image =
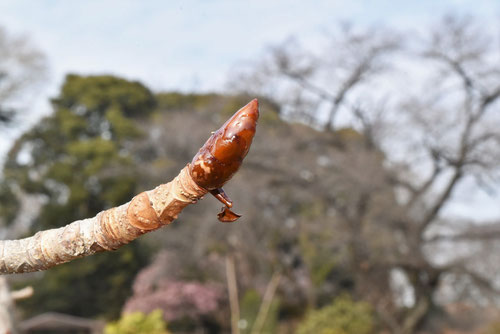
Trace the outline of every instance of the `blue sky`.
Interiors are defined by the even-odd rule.
[[[469,13],[482,18],[487,22],[493,22],[500,17],[500,0],[419,0],[407,1],[385,0],[318,0],[314,1],[256,0],[251,1],[223,0],[171,0],[167,1],[95,0],[78,1],[56,0],[0,0],[0,24],[12,33],[28,35],[34,43],[47,54],[50,66],[50,78],[28,114],[25,126],[33,124],[40,115],[50,112],[48,97],[56,95],[65,73],[72,72],[85,74],[109,73],[140,80],[155,90],[220,90],[224,87],[229,71],[242,61],[258,59],[268,46],[280,42],[291,36],[297,36],[313,49],[321,39],[322,33],[342,19],[363,25],[376,24],[407,29],[418,29],[427,26],[445,13]],[[12,140],[22,130],[14,129],[0,134],[0,162]],[[481,209],[485,216],[499,216],[498,204],[483,195],[478,195],[477,200],[486,203]],[[464,206],[454,208],[459,211]]]
[[[240,61],[257,58],[268,45],[279,42],[292,35],[300,36],[313,47],[321,33],[340,19],[362,24],[371,23],[400,26],[409,28],[423,26],[448,11],[467,12],[491,18],[500,14],[500,6],[496,0],[441,0],[405,1],[383,0],[320,0],[312,1],[256,0],[250,1],[224,0],[184,1],[180,0],[160,1],[100,0],[75,1],[53,0],[0,0],[0,23],[15,33],[26,33],[48,54],[51,65],[53,84],[58,84],[66,72],[108,72],[142,80],[154,89],[211,90],[223,87],[228,70]]]

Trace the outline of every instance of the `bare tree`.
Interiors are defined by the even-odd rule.
[[[44,54],[39,50],[25,37],[20,37],[9,35],[6,30],[0,27],[0,122],[6,122],[13,119],[15,107],[19,105],[20,99],[43,80],[47,71],[47,63]]]
[[[343,141],[331,141],[340,146],[341,154],[323,158],[334,176],[322,175],[322,190],[315,189],[314,196],[321,195],[335,213],[328,223],[312,233],[325,234],[325,226],[334,224],[348,250],[345,256],[353,273],[356,297],[372,301],[379,317],[393,333],[415,333],[437,305],[438,291],[450,277],[465,277],[470,287],[488,291],[497,291],[492,271],[488,276],[471,263],[473,246],[462,254],[447,254],[438,258],[435,253],[446,243],[465,242],[470,246],[479,239],[498,240],[497,224],[487,232],[472,225],[464,226],[443,216],[443,209],[453,201],[453,195],[466,182],[475,181],[478,186],[493,185],[498,179],[500,161],[498,101],[500,96],[499,48],[487,31],[471,18],[447,16],[420,39],[413,33],[401,36],[408,42],[406,48],[391,34],[377,30],[360,33],[353,29],[344,29],[339,38],[334,38],[332,53],[315,55],[289,43],[272,50],[268,61],[256,69],[254,76],[268,77],[271,84],[280,89],[268,90],[266,85],[259,90],[282,102],[285,96],[289,97],[283,108],[300,110],[316,123],[324,117],[324,129]],[[405,306],[398,303],[397,293],[391,286],[396,272],[401,273],[411,297]],[[363,135],[357,137],[354,130],[339,129],[336,121],[340,110],[345,110],[346,119]],[[374,78],[384,79],[384,83],[393,87],[388,91],[381,88],[378,97]],[[382,71],[393,67],[395,75],[381,77]],[[402,50],[397,57],[393,57],[395,50]],[[362,95],[369,90],[372,95]]]
[[[337,129],[337,121],[339,113],[343,108],[349,108],[353,97],[360,88],[364,87],[378,75],[390,69],[391,65],[387,60],[387,56],[393,53],[400,48],[401,42],[399,36],[379,28],[365,29],[355,29],[351,24],[345,23],[339,25],[337,30],[327,33],[328,45],[321,52],[305,51],[297,40],[291,38],[282,45],[271,48],[267,60],[260,64],[258,72],[252,72],[252,83],[261,83],[268,82],[264,86],[254,87],[258,93],[270,93],[274,99],[278,100],[289,115],[310,123],[318,123],[318,115],[310,112],[310,110],[323,110],[327,118],[322,122],[325,131],[333,131]],[[242,83],[241,79],[234,81]],[[248,91],[249,86],[243,88]]]

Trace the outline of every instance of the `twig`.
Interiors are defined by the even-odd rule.
[[[264,325],[272,303],[277,288],[281,279],[281,273],[275,272],[271,278],[267,286],[256,318],[254,324],[252,328],[251,334],[260,334]]]
[[[13,291],[10,293],[12,300],[16,301],[29,298],[33,295],[34,291],[33,287],[32,286],[28,286],[18,290]]]
[[[63,227],[39,232],[33,236],[25,239],[0,241],[0,273],[20,273],[44,270],[72,260],[104,251],[115,250],[144,234],[157,229],[172,222],[187,205],[194,203],[208,192],[193,181],[186,166],[172,182],[158,186],[153,190],[144,192],[134,197],[131,202],[102,212],[92,218],[76,221]]]
[[[250,147],[256,128],[259,115],[257,98],[238,111],[218,130],[211,136],[193,159],[192,163],[187,165],[174,180],[149,191],[143,192],[133,198],[131,202],[99,213],[96,217],[77,221],[60,228],[38,232],[33,236],[25,239],[0,241],[0,274],[13,273],[20,273],[44,270],[63,263],[99,252],[115,250],[146,233],[157,229],[172,222],[187,205],[194,203],[209,191],[226,206],[224,213],[219,219],[224,222],[230,222],[240,217],[229,210],[233,203],[221,188],[234,174],[240,166]]]
[[[228,289],[230,306],[231,316],[231,334],[240,334],[239,327],[240,313],[239,309],[238,292],[236,274],[235,269],[234,258],[229,255],[226,258],[226,274]]]

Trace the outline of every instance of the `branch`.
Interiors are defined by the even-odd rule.
[[[492,104],[499,98],[500,98],[500,87],[495,90],[489,94],[487,94],[482,96],[478,110],[478,115],[482,115],[488,107]]]
[[[29,298],[33,295],[34,291],[34,290],[32,286],[28,286],[19,290],[13,291],[10,293],[12,300],[14,300],[15,301],[24,299]]]
[[[402,327],[401,333],[406,334],[413,333],[418,325],[423,319],[428,312],[431,305],[431,299],[427,296],[421,296],[416,302],[404,319]]]
[[[295,81],[299,83],[303,88],[308,90],[316,95],[321,98],[328,101],[336,101],[336,96],[319,86],[313,83],[308,80],[302,75],[298,73],[293,72],[283,68],[283,74],[290,79]]]
[[[398,176],[393,174],[389,174],[387,177],[387,181],[390,185],[394,186],[398,186],[405,189],[413,194],[413,193],[417,192],[417,188],[409,181],[399,177]]]
[[[500,293],[499,289],[495,286],[494,282],[484,277],[480,274],[468,268],[464,264],[453,267],[449,266],[454,273],[464,275],[470,278],[477,287],[488,294],[488,298],[493,296],[491,295],[498,296]]]
[[[430,149],[431,153],[430,154],[432,158],[433,164],[433,170],[431,174],[427,180],[421,185],[417,188],[414,188],[412,195],[406,204],[406,208],[410,208],[414,206],[414,205],[435,183],[436,179],[441,175],[442,169],[439,164],[439,156],[435,150]]]
[[[10,240],[0,241],[0,273],[19,273],[45,270],[57,265],[82,257],[92,255],[98,252],[115,250],[146,233],[168,224],[176,218],[183,208],[201,198],[208,191],[196,185],[189,173],[187,165],[174,180],[167,184],[161,185],[153,190],[141,193],[133,198],[131,202],[102,212],[93,218],[76,221],[63,227],[39,232],[31,237],[19,240]]]
[[[209,191],[227,206],[218,219],[224,222],[234,221],[238,216],[231,212],[232,202],[220,187],[231,178],[240,166],[250,147],[259,114],[257,100],[253,100],[234,115],[217,131],[211,136],[193,159],[193,161],[180,171],[179,175],[170,182],[159,186],[152,190],[140,193],[128,203],[102,212],[93,218],[77,221],[60,228],[38,232],[33,236],[25,239],[0,241],[0,274],[30,272],[44,270],[63,263],[104,251],[115,250],[144,234],[171,223],[188,204],[195,203]]]
[[[422,232],[424,232],[428,225],[435,219],[442,208],[450,197],[452,192],[460,179],[462,178],[463,174],[462,170],[460,168],[456,168],[453,175],[449,181],[446,187],[442,193],[434,204],[429,210],[424,217],[419,227],[419,231],[418,235],[422,238]]]
[[[477,226],[473,226],[464,229],[458,233],[452,234],[445,234],[443,233],[437,234],[425,240],[426,243],[443,242],[465,242],[497,240],[500,239],[500,224],[495,223],[482,226],[484,225]]]
[[[337,78],[338,84],[333,88],[323,88],[321,85],[314,83],[314,73],[319,69],[312,66],[297,68],[293,68],[292,65],[298,63],[291,60],[289,55],[287,55],[286,50],[276,49],[274,53],[274,58],[280,74],[293,81],[305,90],[317,96],[322,100],[327,102],[331,105],[324,128],[325,131],[331,131],[335,130],[335,120],[339,110],[350,93],[354,89],[366,80],[368,76],[382,70],[386,66],[382,66],[378,60],[385,54],[395,50],[399,47],[399,40],[390,35],[380,37],[379,31],[368,31],[364,34],[357,34],[345,28],[342,32],[342,39],[339,43],[338,47],[345,50],[349,53],[346,58],[350,59],[348,63],[338,64],[337,70],[341,70],[346,74],[341,78]]]
[[[450,58],[449,56],[438,51],[431,51],[427,53],[427,56],[443,61],[446,64],[455,72],[462,82],[464,87],[469,95],[473,92],[471,91],[476,89],[476,85],[474,81],[470,75],[466,71],[460,61]]]
[[[240,314],[238,296],[238,291],[235,264],[233,256],[227,255],[226,258],[226,274],[228,290],[230,306],[231,316],[231,334],[238,334],[240,333],[238,324],[240,319]]]
[[[257,334],[262,333],[262,329],[264,325],[273,301],[275,293],[281,279],[281,273],[276,271],[273,275],[266,288],[259,310],[252,328],[251,334]]]
[[[467,156],[470,150],[469,141],[472,131],[472,129],[479,119],[470,113],[463,133],[460,139],[460,145],[459,156],[453,160],[446,158],[448,163],[453,167],[453,175],[437,200],[425,215],[419,227],[419,231],[420,238],[427,227],[436,218],[440,211],[447,202],[456,186],[464,175],[463,170]]]

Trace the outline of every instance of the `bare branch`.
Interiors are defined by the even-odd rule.
[[[312,53],[304,52],[300,54],[296,49],[290,50],[289,45],[294,41],[289,41],[283,46],[273,48],[269,74],[268,75],[284,77],[301,88],[303,92],[298,93],[312,96],[321,103],[325,103],[330,107],[325,124],[325,130],[335,130],[335,117],[351,91],[352,91],[372,75],[383,70],[388,67],[389,63],[385,62],[383,56],[397,49],[400,44],[399,39],[392,34],[379,30],[354,31],[349,28],[343,28],[339,35],[327,36],[336,43],[335,50],[340,52],[333,66],[324,67]],[[331,51],[327,50],[325,57],[331,58]]]
[[[256,319],[252,328],[251,334],[258,334],[262,332],[262,327],[263,327],[273,300],[277,288],[281,279],[281,272],[274,272],[266,288]]]
[[[284,71],[283,74],[289,78],[295,81],[301,86],[316,95],[322,99],[329,101],[335,101],[336,99],[335,95],[333,95],[329,92],[323,89],[319,86],[306,79],[306,78],[296,73],[287,71]]]
[[[100,252],[114,250],[128,243],[143,234],[157,229],[172,222],[185,207],[201,198],[208,191],[198,186],[192,179],[186,166],[172,182],[159,186],[153,190],[141,193],[128,203],[102,212],[93,218],[77,221],[60,228],[39,232],[31,237],[19,240],[10,240],[0,241],[0,273],[18,273],[45,270],[57,265]]]
[[[499,87],[492,92],[488,94],[483,94],[478,110],[479,115],[480,114],[484,113],[487,108],[496,101],[500,98],[500,87]]]
[[[221,188],[239,168],[251,145],[259,113],[257,100],[255,99],[233,115],[219,130],[214,132],[190,163],[184,168],[174,180],[167,184],[161,185],[152,190],[143,192],[133,198],[131,202],[99,213],[96,217],[77,221],[60,228],[39,232],[33,236],[25,239],[0,241],[0,273],[18,273],[44,270],[63,263],[99,252],[117,249],[144,234],[171,223],[186,206],[197,201],[208,192],[225,204],[224,211],[219,214],[219,221],[230,222],[240,217],[229,210],[232,206],[232,202]],[[231,141],[225,139],[230,134]]]
[[[431,150],[431,154],[433,163],[433,170],[431,174],[428,179],[421,184],[419,188],[415,188],[410,198],[406,204],[406,207],[409,208],[413,207],[417,201],[421,199],[421,198],[434,184],[436,180],[441,173],[442,169],[439,164],[439,157],[434,150]]]
[[[457,274],[464,275],[470,278],[476,287],[484,291],[489,295],[493,294],[496,295],[500,294],[500,290],[495,286],[493,282],[484,277],[478,273],[466,267],[465,264],[459,265],[460,264],[455,264],[450,268],[449,272],[453,272]]]
[[[231,318],[231,334],[240,334],[239,326],[240,314],[238,296],[237,279],[235,265],[234,257],[231,255],[226,255],[226,275],[228,290],[230,304]]]
[[[367,35],[357,39],[354,35],[349,43],[356,43],[360,41],[369,44],[373,42],[375,45],[370,45],[367,53],[361,57],[351,69],[345,80],[341,83],[332,102],[332,107],[329,114],[327,122],[325,125],[325,130],[331,130],[335,128],[335,119],[340,106],[344,100],[349,91],[364,80],[369,75],[382,68],[377,68],[377,61],[380,56],[392,51],[399,47],[399,42],[390,38],[373,41],[371,39],[376,39],[376,35],[372,36]]]
[[[420,236],[427,227],[437,216],[439,212],[450,197],[453,190],[458,183],[459,180],[463,177],[463,173],[461,169],[457,168],[454,172],[446,187],[445,188],[432,207],[428,211],[424,217],[419,225],[419,232]]]
[[[34,290],[32,286],[28,286],[19,290],[13,291],[11,292],[11,296],[12,300],[17,301],[15,300],[20,300],[28,298],[32,296],[34,292]]]
[[[425,53],[427,57],[441,61],[450,67],[450,69],[456,73],[458,77],[462,80],[464,87],[468,93],[468,95],[472,95],[472,90],[480,90],[476,83],[472,78],[467,72],[463,66],[459,61],[452,59],[447,55],[438,50],[433,49]]]
[[[440,242],[444,241],[449,242],[477,241],[483,241],[500,239],[500,224],[496,223],[492,223],[494,224],[471,226],[467,228],[460,229],[462,230],[457,233],[451,234],[437,234],[425,240],[427,242],[431,243],[436,242]]]

